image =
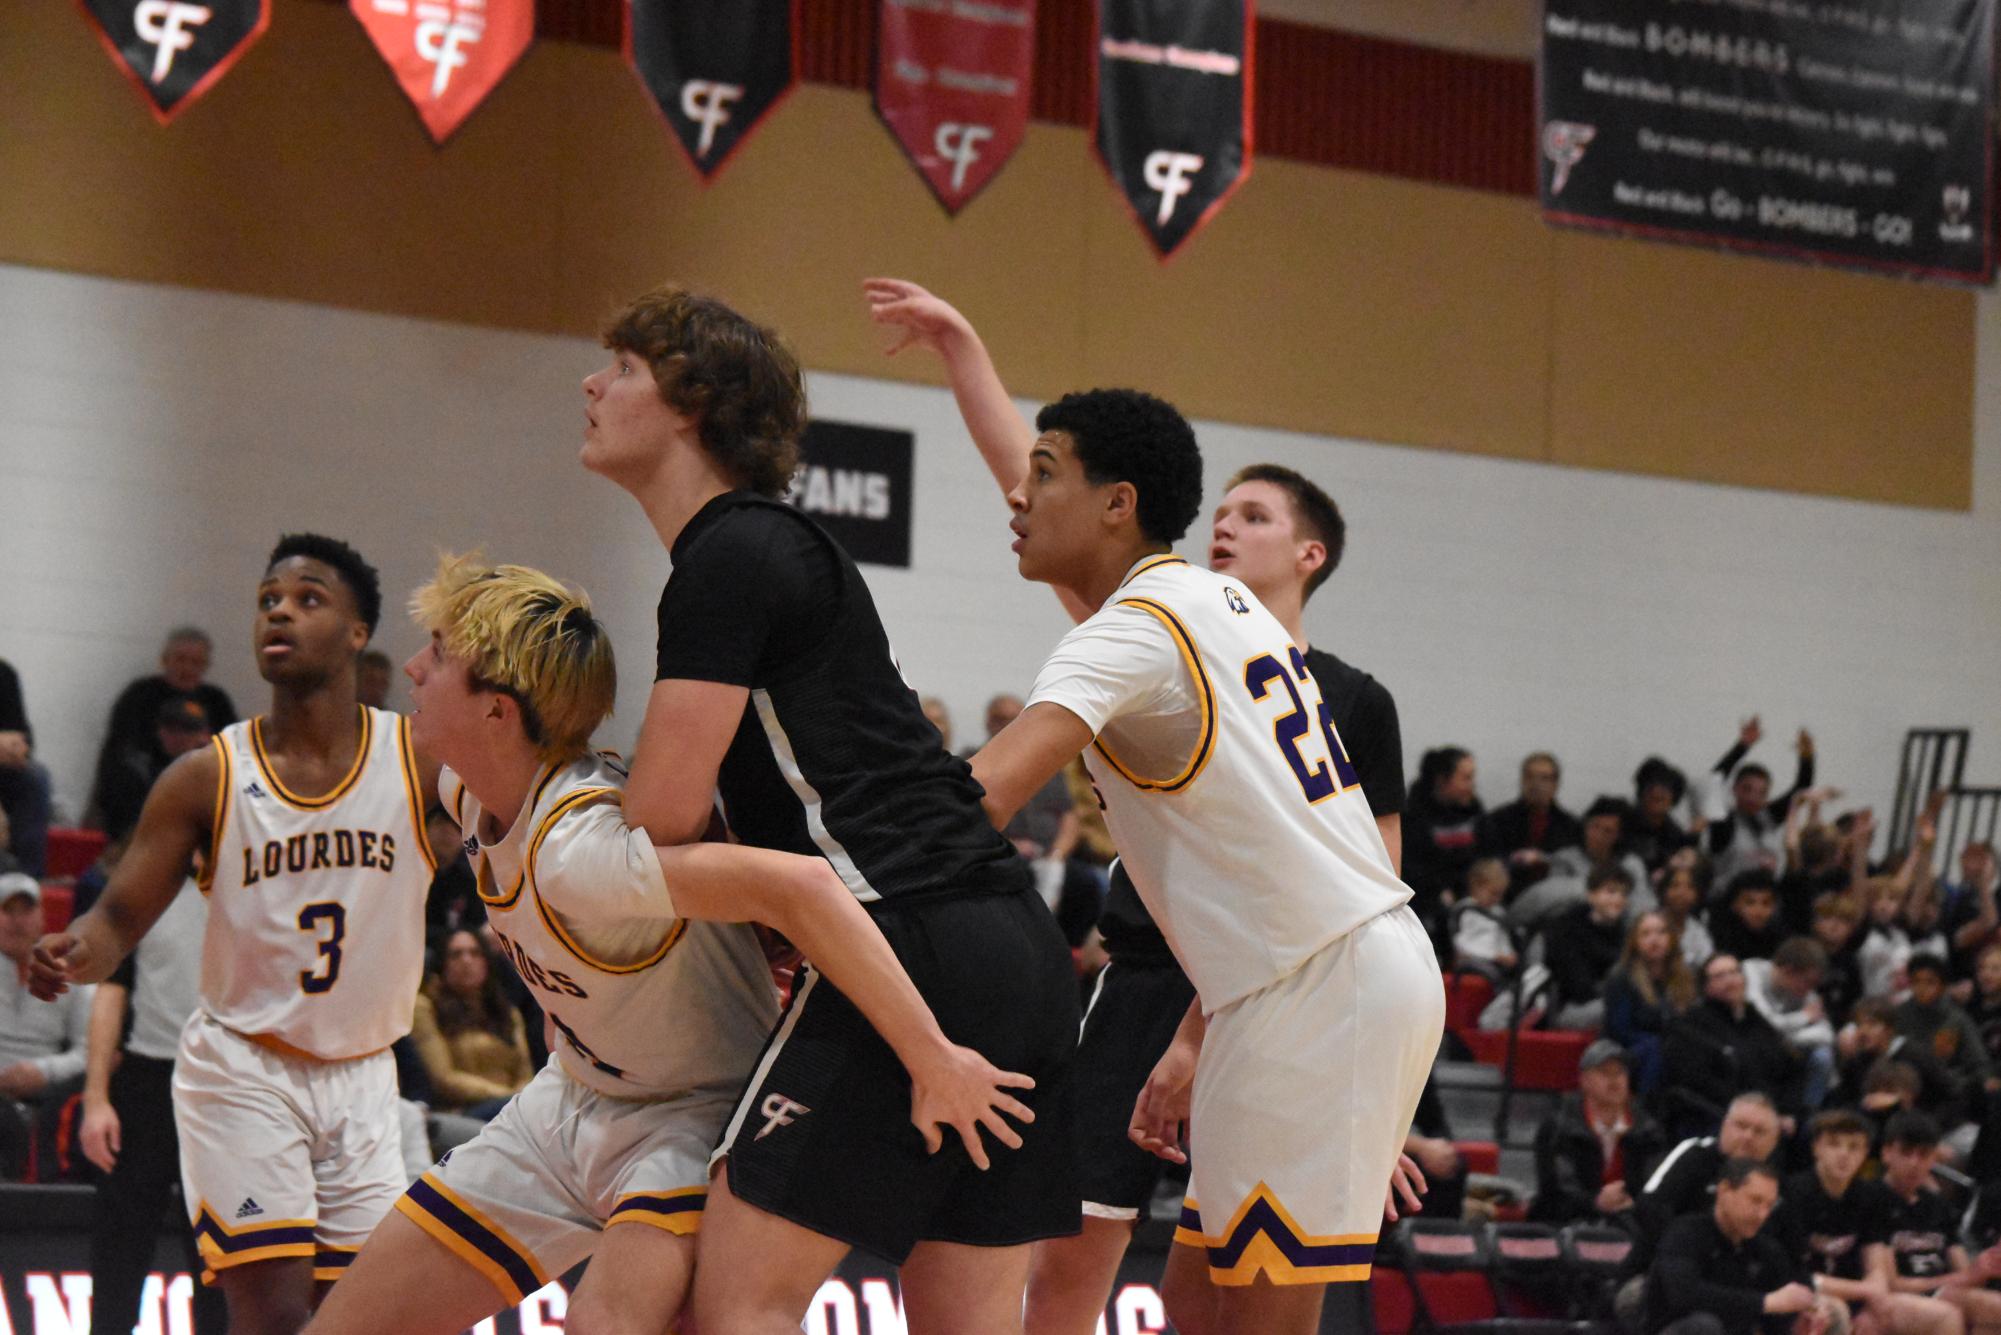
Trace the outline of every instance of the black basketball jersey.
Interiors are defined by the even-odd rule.
[[[657,678],[714,681],[746,686],[751,694],[720,769],[718,785],[728,825],[746,844],[826,858],[860,901],[869,902],[923,892],[1026,890],[1033,882],[1027,866],[989,822],[967,763],[949,753],[898,670],[870,592],[855,564],[830,536],[790,505],[744,492],[729,492],[710,501],[690,520],[673,546],[674,569],[660,600]]]
[[[1310,648],[1304,657],[1335,722],[1337,733],[1360,779],[1371,810],[1378,816],[1402,811],[1405,795],[1399,721],[1393,697],[1379,681],[1322,650]],[[1172,953],[1121,864],[1114,862],[1098,927],[1107,952],[1112,958],[1134,963],[1172,960]]]
[[[1875,1181],[1854,1180],[1840,1198],[1829,1197],[1814,1170],[1806,1170],[1788,1179],[1783,1187],[1775,1229],[1795,1255],[1814,1273],[1846,1280],[1866,1279],[1865,1248],[1889,1241],[1889,1218],[1895,1205],[1887,1189]]]

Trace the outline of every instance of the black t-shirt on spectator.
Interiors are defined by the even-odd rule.
[[[863,902],[943,891],[1026,892],[1033,884],[1027,866],[988,820],[968,764],[949,753],[895,664],[874,601],[855,564],[822,529],[790,506],[745,492],[728,492],[711,500],[690,519],[672,547],[674,569],[659,601],[657,678],[715,682],[749,688],[749,698],[717,776],[730,828],[748,844],[825,858]]]
[[[1545,931],[1545,958],[1561,1001],[1567,1004],[1587,1002],[1601,997],[1606,977],[1619,960],[1626,934],[1622,919],[1603,925],[1592,920],[1589,904],[1569,908],[1553,920]]]
[[[1321,650],[1309,649],[1304,657],[1334,720],[1338,735],[1359,778],[1373,815],[1378,817],[1399,812],[1405,800],[1399,718],[1391,692],[1370,675]],[[1097,925],[1109,957],[1119,961],[1156,963],[1172,959],[1172,954],[1120,862],[1114,863]]]
[[[1939,1192],[1921,1189],[1914,1200],[1908,1201],[1886,1187],[1888,1200],[1887,1231],[1899,1275],[1908,1278],[1932,1278],[1951,1273],[1952,1266],[1949,1250],[1956,1244],[1958,1229],[1958,1212]]]
[[[1866,1277],[1865,1248],[1889,1241],[1890,1194],[1879,1182],[1854,1180],[1839,1199],[1828,1195],[1817,1174],[1810,1170],[1790,1177],[1783,1187],[1780,1206],[1770,1225],[1811,1272],[1834,1278],[1859,1281]]]

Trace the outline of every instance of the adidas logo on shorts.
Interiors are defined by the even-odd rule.
[[[246,1197],[235,1213],[235,1218],[239,1220],[262,1215],[265,1211],[253,1199]]]

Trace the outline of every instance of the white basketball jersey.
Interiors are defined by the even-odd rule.
[[[424,952],[424,906],[434,869],[425,835],[418,777],[404,717],[359,705],[362,720],[359,750],[348,774],[323,796],[303,797],[285,788],[265,754],[260,718],[229,726],[212,742],[221,761],[211,862],[201,883],[210,900],[202,963],[202,1006],[220,1024],[248,1037],[269,1040],[324,1060],[341,1060],[382,1050],[409,1031]]]
[[[1108,829],[1142,898],[1211,1012],[1291,973],[1325,945],[1411,897],[1392,871],[1378,828],[1315,681],[1284,628],[1241,584],[1167,554],[1140,561],[1102,608],[1068,634],[1039,674],[1030,702],[1064,705],[1091,726],[1097,739],[1084,758],[1104,806]]]
[[[551,1043],[567,1075],[613,1097],[659,1099],[694,1090],[736,1090],[745,1081],[777,1016],[776,989],[758,939],[750,925],[673,918],[670,897],[650,839],[626,823],[622,807],[623,770],[609,757],[593,755],[539,775],[525,808],[496,842],[483,842],[481,804],[448,768],[440,774],[440,796],[462,828],[489,921],[511,963],[532,988],[558,1036]]]

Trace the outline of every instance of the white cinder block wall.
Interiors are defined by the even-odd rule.
[[[162,631],[182,620],[207,625],[220,643],[215,677],[248,710],[263,699],[248,647],[253,585],[278,532],[311,527],[347,537],[382,568],[390,605],[378,643],[399,660],[418,644],[400,604],[440,549],[475,546],[582,582],[614,629],[626,670],[607,744],[630,744],[650,681],[653,606],[669,565],[634,505],[574,463],[582,420],[578,382],[601,354],[589,341],[507,333],[0,266],[0,653],[20,670],[42,753],[70,810],[81,804],[108,702],[125,679],[150,669]],[[1784,779],[1791,731],[1804,722],[1820,737],[1823,775],[1863,800],[1888,803],[1901,734],[1913,723],[1973,726],[1972,780],[2001,783],[2001,303],[1982,296],[1975,510],[1962,515],[1796,497],[1201,423],[1212,505],[1227,474],[1254,459],[1287,462],[1326,482],[1350,518],[1350,555],[1307,615],[1312,637],[1386,680],[1401,703],[1408,765],[1425,746],[1452,740],[1481,758],[1485,799],[1507,800],[1519,756],[1545,746],[1564,758],[1566,803],[1625,789],[1638,759],[1655,751],[1698,773],[1732,740],[1740,714],[1761,710],[1769,733],[1761,755]],[[1001,503],[942,390],[820,374],[810,384],[818,414],[917,432],[914,568],[867,571],[911,683],[948,700],[964,742],[976,739],[986,696],[1025,685],[1066,624],[1047,591],[1014,578]],[[1880,466],[1898,467],[1898,442],[1885,439]],[[1199,560],[1207,527],[1183,546]]]

